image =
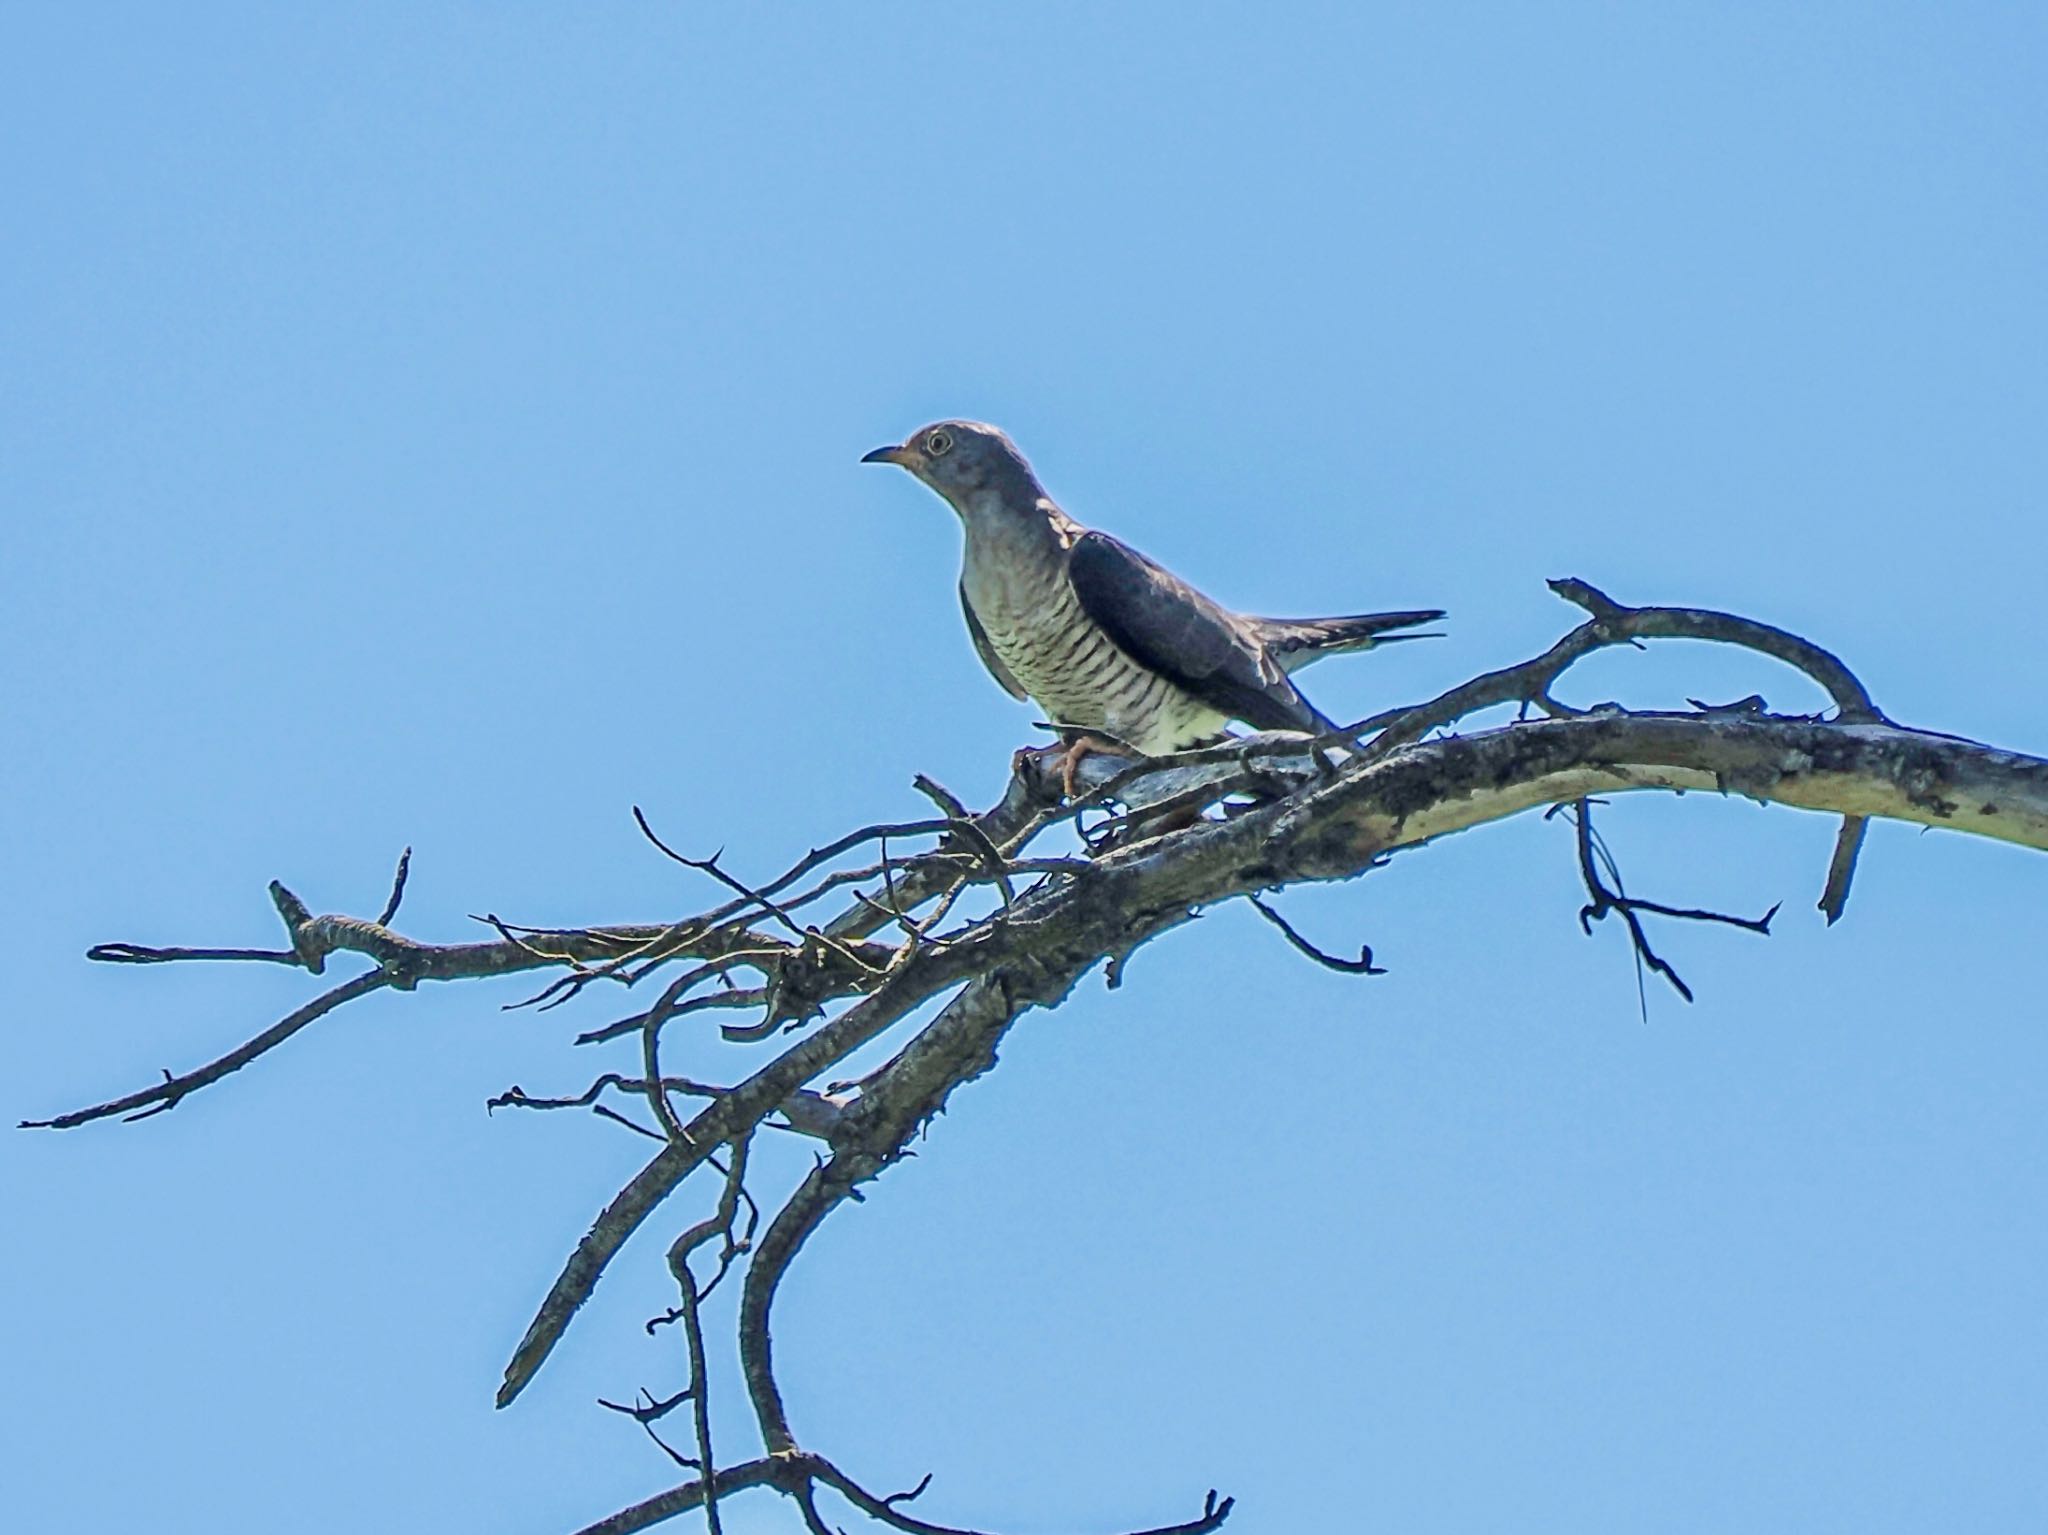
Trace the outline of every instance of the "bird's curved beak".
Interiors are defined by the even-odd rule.
[[[887,463],[902,466],[907,466],[909,454],[905,447],[898,445],[891,445],[875,449],[863,455],[860,462],[865,463]]]

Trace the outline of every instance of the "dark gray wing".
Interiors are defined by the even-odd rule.
[[[1007,669],[990,642],[968,599],[963,586],[959,593],[962,608],[974,647],[987,669],[1005,690],[1020,701],[1028,699],[1028,692]]]
[[[1069,579],[1083,609],[1123,651],[1215,710],[1259,729],[1318,730],[1332,728],[1296,688],[1246,623],[1170,572],[1106,534],[1090,530],[1075,541],[1068,555]]]

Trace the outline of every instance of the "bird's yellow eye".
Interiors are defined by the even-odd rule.
[[[950,434],[943,430],[935,430],[928,435],[925,446],[927,454],[932,457],[942,456],[952,447],[953,440]]]

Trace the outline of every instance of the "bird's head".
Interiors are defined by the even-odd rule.
[[[862,462],[894,464],[903,468],[939,494],[965,516],[983,491],[994,491],[1005,505],[1032,508],[1045,496],[1026,460],[1003,431],[988,424],[950,419],[921,428],[902,444],[878,448],[863,456]]]

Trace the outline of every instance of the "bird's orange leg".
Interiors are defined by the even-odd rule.
[[[1091,755],[1108,755],[1121,757],[1127,755],[1129,749],[1104,737],[1081,731],[1068,743],[1058,759],[1063,790],[1066,798],[1070,800],[1077,796],[1076,774],[1082,760]]]

